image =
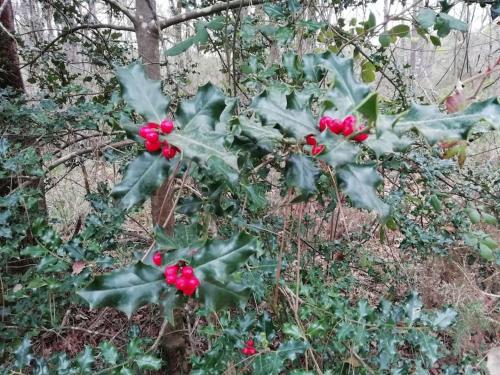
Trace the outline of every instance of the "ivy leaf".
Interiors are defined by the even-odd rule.
[[[310,157],[300,154],[293,154],[288,158],[286,166],[286,179],[287,185],[298,188],[302,194],[307,198],[317,192],[316,185],[320,173]]]
[[[106,306],[114,307],[123,312],[129,317],[139,307],[149,303],[157,303],[159,298],[160,292],[164,290],[166,285],[164,279],[163,273],[157,268],[139,262],[127,268],[115,271],[109,274],[97,276],[88,286],[77,293],[88,302],[91,308],[105,307]]]
[[[151,355],[145,354],[144,354],[135,359],[135,362],[140,370],[160,370],[162,360]]]
[[[287,109],[287,102],[286,95],[276,89],[272,89],[265,91],[254,99],[252,106],[262,119],[269,125],[277,124],[283,129],[285,133],[290,134],[297,139],[302,139],[309,134],[317,134],[316,123],[309,109],[297,110],[291,109]]]
[[[141,64],[135,63],[125,67],[116,67],[116,74],[122,88],[123,99],[137,112],[145,117],[146,121],[150,121],[159,123],[166,117],[166,110],[170,102],[170,98],[162,93],[160,81],[156,81],[152,80],[147,77]]]
[[[446,329],[447,328],[452,324],[455,319],[457,315],[456,311],[450,308],[446,308],[446,310],[438,312],[436,316],[432,321],[431,323],[434,328]]]
[[[382,179],[377,173],[374,165],[362,165],[348,164],[338,169],[337,173],[342,183],[341,188],[350,198],[356,207],[368,209],[376,211],[383,220],[389,215],[390,207],[382,201],[381,201],[377,193],[376,187],[384,181]]]
[[[226,101],[228,98],[224,96],[220,89],[215,86],[211,83],[208,83],[198,88],[198,92],[192,100],[184,101],[178,105],[175,115],[176,125],[185,130],[196,130],[200,133],[206,130],[214,130],[216,125],[220,120],[223,113],[227,106]],[[174,131],[171,135],[175,134],[178,131]]]
[[[399,134],[414,129],[422,134],[431,145],[442,139],[466,139],[472,127],[481,122],[488,122],[492,128],[497,129],[499,124],[497,120],[500,116],[500,104],[497,98],[491,98],[484,101],[473,103],[466,110],[447,115],[439,111],[436,106],[413,104],[408,113],[399,119],[394,126],[393,130]]]
[[[129,164],[127,168],[124,176],[121,182],[113,188],[112,195],[115,199],[119,199],[119,206],[127,210],[145,201],[163,182],[167,178],[171,163],[159,153],[154,153],[144,152]]]
[[[271,352],[263,353],[256,357],[253,363],[253,375],[276,375],[280,373],[284,370],[285,362],[287,360],[295,360],[299,354],[303,354],[309,347],[309,344],[299,341],[288,341],[288,342],[281,344],[277,350]]]

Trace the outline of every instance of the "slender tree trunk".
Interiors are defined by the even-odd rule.
[[[155,20],[156,18],[156,5],[155,0],[136,0],[136,20],[135,25],[139,56],[141,57],[145,65],[146,73],[150,79],[161,80],[160,57],[160,39]],[[176,326],[168,325],[162,342],[162,346],[167,358],[167,374],[172,375],[186,373],[185,364],[186,366],[185,355],[186,343],[182,333],[183,327],[183,316],[182,311],[178,310],[174,314]],[[174,215],[170,215],[169,223],[165,223],[170,213],[174,208],[173,193],[167,194],[168,180],[157,191],[152,198],[152,217],[154,223],[164,227],[167,233],[172,233],[174,222]]]

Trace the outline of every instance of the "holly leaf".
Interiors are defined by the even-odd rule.
[[[264,121],[268,125],[278,124],[285,134],[289,134],[298,139],[302,139],[309,134],[317,134],[316,122],[309,109],[296,110],[287,108],[287,101],[286,94],[275,89],[269,89],[253,99],[252,106],[255,111]]]
[[[140,370],[160,370],[162,361],[160,359],[148,354],[144,354],[139,356],[139,357],[135,359],[135,362]]]
[[[137,63],[133,63],[125,67],[116,67],[115,70],[122,89],[123,99],[137,112],[145,117],[146,121],[160,123],[166,116],[166,111],[171,99],[162,93],[160,81],[151,80],[147,77],[141,64]]]
[[[207,167],[210,159],[217,159],[221,164],[238,171],[237,159],[236,155],[228,151],[224,145],[226,133],[207,129],[202,130],[195,127],[190,126],[185,128],[175,131],[168,135],[168,142],[179,148],[182,152],[182,156],[186,158],[194,161],[204,167]]]
[[[371,121],[376,121],[378,112],[377,107],[377,97],[376,93],[371,93],[369,86],[359,82],[354,76],[352,59],[343,58],[329,52],[318,56],[318,63],[327,68],[334,76],[334,84],[333,89],[328,92],[326,97],[327,101],[331,101],[342,116],[357,111],[361,113]]]
[[[379,198],[377,192],[376,187],[384,181],[377,173],[375,165],[365,165],[347,164],[338,169],[337,173],[342,183],[341,186],[342,190],[349,196],[355,207],[368,209],[376,211],[383,220],[389,215],[390,207]]]
[[[271,126],[263,126],[260,122],[240,116],[236,122],[235,121],[236,125],[234,129],[234,132],[239,135],[242,135],[256,142],[265,146],[269,149],[275,144],[281,141],[283,137],[280,131]]]
[[[92,351],[92,347],[87,345],[86,344],[84,351],[80,353],[80,354],[76,359],[76,363],[77,363],[80,374],[91,374],[92,372],[92,366],[95,360]]]
[[[318,143],[326,145],[326,151],[319,155],[318,158],[326,162],[335,168],[348,163],[353,163],[359,151],[359,148],[353,141],[347,140],[344,136],[336,135],[328,131],[324,131],[318,138]]]
[[[24,337],[21,343],[14,352],[15,360],[14,364],[16,368],[21,369],[30,364],[30,363],[33,358],[32,354],[31,353],[31,342],[29,338],[28,337]]]
[[[497,98],[491,98],[484,101],[473,103],[464,111],[446,115],[438,110],[436,106],[413,104],[408,113],[400,118],[395,124],[393,129],[396,133],[401,134],[410,130],[417,130],[431,145],[442,139],[467,139],[468,136],[473,126],[481,122],[488,123],[493,129],[498,129],[498,122],[497,120],[500,116],[500,104]]]
[[[119,200],[119,206],[127,210],[143,202],[156,191],[156,190],[164,181],[167,177],[171,164],[168,160],[159,153],[154,153],[144,152],[129,164],[126,170],[122,181],[113,188],[112,195],[114,198]]]
[[[431,323],[434,328],[445,329],[449,327],[453,322],[458,314],[457,313],[456,311],[450,308],[446,308],[446,310],[438,312],[435,317],[432,321]]]
[[[223,113],[227,105],[226,100],[229,99],[221,91],[221,90],[209,82],[203,86],[199,87],[196,95],[190,100],[184,101],[178,105],[175,114],[176,125],[187,131],[196,131],[200,134],[207,130],[214,130],[216,125],[220,120]],[[171,135],[178,133],[175,130]]]
[[[276,351],[262,353],[256,357],[253,363],[253,375],[275,375],[280,374],[284,369],[286,359],[287,360],[295,360],[299,354],[303,354],[309,347],[309,344],[301,341],[296,341],[292,340],[281,344]]]
[[[127,268],[115,271],[108,274],[98,276],[86,287],[77,292],[80,296],[88,302],[91,308],[95,308],[109,306],[124,312],[129,318],[138,307],[151,303],[157,303],[161,292],[166,288],[163,272],[157,268],[139,262]]]
[[[302,194],[307,198],[317,192],[316,185],[320,172],[313,162],[311,158],[302,154],[292,154],[288,159],[286,165],[285,176],[287,185],[298,188]]]
[[[390,131],[384,131],[377,137],[371,135],[365,142],[366,146],[367,146],[373,150],[378,158],[385,154],[391,154],[405,149],[412,143],[411,139],[405,136],[400,137],[394,133]]]
[[[415,322],[416,320],[420,318],[423,305],[420,297],[417,292],[414,291],[408,299],[407,303],[405,304],[404,309],[411,323]]]
[[[119,356],[116,347],[109,342],[107,341],[102,341],[99,346],[100,351],[102,355],[102,357],[107,364],[115,365],[117,363],[118,357]]]
[[[206,241],[203,245],[196,247],[192,245],[188,247],[172,252],[168,254],[167,263],[174,263],[180,260],[188,260],[189,264],[195,269],[195,274],[200,281],[200,285],[198,289],[199,299],[210,309],[219,309],[234,304],[240,305],[247,301],[249,292],[249,288],[240,284],[235,283],[230,276],[233,272],[237,271],[247,260],[252,255],[256,254],[259,247],[257,239],[244,233],[241,233],[227,240],[212,240]]]

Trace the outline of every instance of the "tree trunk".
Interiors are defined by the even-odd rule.
[[[14,27],[14,18],[11,0],[4,0],[0,0],[0,7],[1,9],[6,1],[7,3],[0,17],[0,21],[5,28],[5,29],[9,31],[10,35],[1,30],[0,31],[0,88],[10,87],[20,91],[24,91],[24,86],[19,65],[19,60],[17,52],[17,45],[12,36],[15,30]]]
[[[139,56],[141,57],[145,65],[145,71],[149,78],[156,80],[161,80],[160,59],[160,40],[158,31],[155,20],[156,18],[156,5],[155,0],[136,0],[136,19],[135,26]],[[185,353],[186,345],[183,333],[183,316],[182,311],[176,311],[174,316],[176,322],[175,326],[168,325],[162,341],[162,348],[165,352],[167,360],[167,373],[173,375],[186,373],[186,368]],[[170,219],[166,222],[170,212],[174,209],[173,188],[167,197],[167,191],[168,181],[166,181],[153,196],[151,201],[152,209],[152,218],[154,223],[164,227],[167,233],[172,233],[174,222],[174,214],[170,215]]]

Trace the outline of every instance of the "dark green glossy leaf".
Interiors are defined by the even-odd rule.
[[[343,136],[334,134],[328,131],[324,131],[317,139],[320,144],[324,144],[326,148],[324,152],[317,157],[322,160],[323,160],[333,167],[335,168],[349,163],[354,163],[360,147],[352,141],[348,140]]]
[[[293,154],[287,159],[286,170],[286,185],[298,188],[302,195],[307,197],[316,193],[317,192],[316,185],[320,173],[311,158],[302,154]]]
[[[207,42],[209,38],[209,35],[206,29],[207,24],[203,23],[198,23],[196,28],[197,30],[196,34],[184,40],[170,48],[164,53],[168,56],[176,56],[184,52],[192,46],[196,44],[202,44]],[[211,26],[215,27],[219,27],[221,25],[217,22],[214,22]]]
[[[441,42],[440,38],[439,38],[435,36],[432,35],[429,37],[432,44],[437,47],[441,46]]]
[[[237,125],[235,130],[239,132],[238,133],[247,137],[258,143],[263,144],[271,148],[275,144],[281,141],[283,137],[280,131],[271,126],[263,126],[260,122],[240,116],[235,124]]]
[[[158,303],[160,292],[164,290],[166,285],[162,271],[157,268],[146,265],[142,263],[138,263],[133,266],[104,275],[98,276],[85,288],[78,291],[78,294],[88,302],[92,308],[111,306],[123,311],[129,318],[138,307],[151,303]]]
[[[305,109],[301,110],[287,109],[287,101],[285,93],[272,89],[262,93],[254,99],[252,106],[262,119],[269,125],[278,124],[286,133],[291,135],[298,139],[302,139],[309,134],[313,134],[317,133],[316,123],[309,109]]]
[[[349,164],[340,168],[337,172],[339,177],[342,182],[341,188],[349,197],[352,201],[355,207],[369,209],[378,212],[379,216],[384,219],[389,215],[390,207],[381,200],[378,196],[376,188],[379,185],[383,182],[382,178],[378,175],[374,165],[359,165]]]
[[[152,195],[168,176],[168,174],[171,162],[167,161],[165,157],[160,153],[153,153],[145,152],[137,157],[135,160],[130,163],[121,182],[114,187],[112,194],[115,199],[119,199],[119,205],[125,209],[129,209],[143,202]]]
[[[199,88],[193,99],[182,101],[178,106],[175,115],[176,125],[186,130],[197,130],[200,134],[207,130],[214,130],[216,125],[221,119],[221,117],[227,105],[226,101],[228,98],[222,93],[220,89],[215,86],[210,82]],[[176,133],[175,130],[171,135]]]
[[[141,64],[135,63],[125,67],[116,67],[116,73],[121,85],[124,100],[138,113],[144,116],[147,121],[159,123],[165,118],[167,108],[170,102],[170,98],[164,95],[161,90],[161,82],[148,79]]]
[[[500,118],[500,104],[497,98],[492,98],[471,104],[468,108],[463,111],[452,114],[443,114],[436,106],[413,104],[409,112],[398,120],[394,126],[394,131],[400,134],[414,128],[425,137],[429,143],[433,144],[442,139],[466,139],[473,126],[482,122],[488,123],[491,127],[497,129],[499,125],[497,119]]]
[[[403,150],[408,147],[412,143],[411,139],[405,136],[400,137],[394,133],[390,131],[383,131],[378,137],[371,135],[365,142],[366,145],[373,150],[378,158],[385,154],[390,154],[399,151]]]
[[[295,360],[299,355],[304,353],[309,348],[309,344],[299,341],[289,341],[280,345],[277,350],[263,353],[256,357],[253,363],[253,375],[275,375],[280,374],[284,369],[286,359],[287,360]]]

